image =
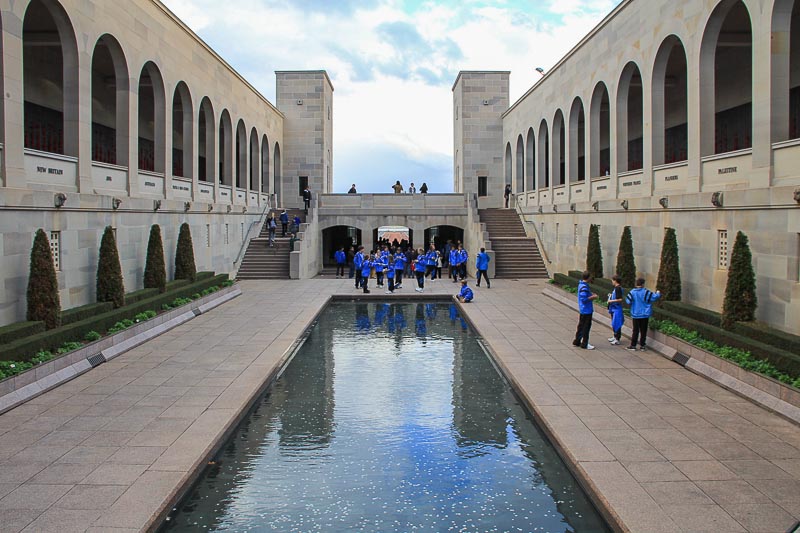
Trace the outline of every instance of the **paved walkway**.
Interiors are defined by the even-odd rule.
[[[784,531],[800,514],[800,428],[652,353],[638,354],[604,345],[609,332],[596,325],[592,337],[602,349],[590,352],[574,349],[570,343],[576,317],[572,311],[541,295],[542,283],[496,280],[491,290],[477,289],[477,302],[466,307],[469,316],[565,453],[573,458],[589,484],[595,487],[621,522],[631,531]],[[137,531],[148,528],[201,461],[269,376],[277,370],[291,345],[332,293],[356,294],[347,280],[319,279],[299,282],[243,282],[243,296],[127,353],[50,392],[0,416],[0,531]],[[451,294],[456,286],[446,281],[430,284],[427,293]]]

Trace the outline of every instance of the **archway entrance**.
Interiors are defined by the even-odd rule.
[[[463,245],[464,235],[464,230],[454,226],[443,225],[431,227],[425,230],[425,240],[424,244],[426,251],[432,242],[438,250],[443,251],[448,241],[451,241],[454,246],[460,241]]]
[[[376,249],[385,244],[391,247],[413,247],[413,230],[405,226],[382,226],[373,230],[373,238],[374,248]]]
[[[346,250],[351,246],[358,247],[362,242],[362,232],[357,228],[349,226],[335,226],[324,229],[322,233],[323,253],[323,266],[335,265],[334,252],[343,246]]]

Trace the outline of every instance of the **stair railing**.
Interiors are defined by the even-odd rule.
[[[527,220],[521,209],[521,206],[517,205],[516,210],[526,229],[527,234],[533,233],[536,243],[538,249],[547,266],[553,264],[546,252],[542,243],[543,243],[537,227],[535,223]],[[530,232],[528,228],[531,228]],[[549,274],[549,267],[548,272]]]
[[[253,229],[257,227],[259,232],[256,236],[261,233],[260,232],[267,214],[270,210],[270,203],[268,202],[264,207],[258,219],[250,224],[246,236],[233,263],[234,276],[238,271],[240,264],[253,236]]]

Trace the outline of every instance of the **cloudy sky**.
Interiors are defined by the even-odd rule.
[[[402,184],[427,182],[431,192],[452,192],[452,85],[459,70],[511,70],[511,101],[518,99],[540,76],[535,67],[550,68],[620,1],[616,0],[268,0],[162,0],[174,12],[271,101],[275,102],[275,70],[326,69],[334,85],[334,192],[345,192],[354,181],[360,192],[390,192],[390,186],[399,178]]]

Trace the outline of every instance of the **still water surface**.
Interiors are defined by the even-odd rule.
[[[244,531],[321,532],[492,531],[605,532],[609,529],[483,351],[478,340],[451,304],[391,304],[335,303],[328,306],[287,369],[252,410],[197,483],[164,524],[162,531]]]

